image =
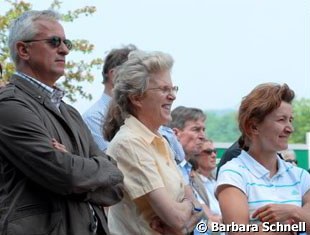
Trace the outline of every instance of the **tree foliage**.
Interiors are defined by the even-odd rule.
[[[103,64],[103,60],[99,58],[96,58],[90,61],[86,61],[82,60],[78,61],[67,61],[64,79],[62,79],[62,84],[66,90],[66,96],[71,102],[75,102],[79,96],[83,98],[90,99],[92,98],[91,94],[85,92],[80,84],[84,81],[91,82],[95,79],[91,72],[95,68],[99,68]],[[32,9],[32,4],[25,1],[3,0],[10,4],[11,8],[2,15],[0,15],[0,63],[2,64],[4,71],[3,78],[6,82],[10,78],[15,69],[13,63],[9,60],[8,35],[8,30],[11,22],[24,12]],[[97,9],[93,6],[85,6],[85,7],[63,13],[61,13],[63,22],[72,22],[81,16],[88,16],[93,14]],[[85,39],[77,39],[73,40],[73,48],[71,52],[77,53],[90,54],[95,46]],[[53,0],[51,3],[49,8],[60,12],[61,2],[57,0]]]
[[[206,111],[207,116],[206,127],[208,137],[217,142],[232,142],[236,141],[240,134],[236,117],[237,117],[237,111],[227,111],[222,112],[216,111]],[[310,131],[310,99],[302,98],[293,102],[294,118],[293,124],[295,131],[291,136],[289,142],[293,144],[306,144],[306,133]]]
[[[295,100],[293,103],[294,117],[293,125],[295,130],[290,139],[292,143],[306,143],[306,133],[310,131],[310,99],[307,99],[303,98],[299,100]]]
[[[234,111],[226,111],[222,112],[216,111],[212,111],[208,112],[207,110],[206,132],[208,137],[217,142],[233,142],[238,139],[238,138],[240,134],[237,123],[236,116],[236,112]]]

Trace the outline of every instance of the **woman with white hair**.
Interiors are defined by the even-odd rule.
[[[119,169],[123,172],[125,189],[124,198],[120,203],[110,208],[108,214],[108,224],[111,234],[133,234],[137,235],[154,234],[186,234],[192,230],[203,214],[201,205],[195,201],[190,188],[185,184],[173,158],[173,154],[166,140],[158,131],[160,126],[167,123],[171,118],[170,112],[172,104],[176,97],[178,87],[173,85],[170,72],[174,61],[170,55],[160,52],[146,52],[137,50],[130,53],[126,62],[120,66],[116,72],[115,77],[112,102],[105,123],[105,138],[111,141],[106,153],[117,161]]]

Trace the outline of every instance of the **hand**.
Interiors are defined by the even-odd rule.
[[[52,140],[52,146],[56,149],[62,152],[67,153],[68,151],[66,150],[66,146],[62,144],[60,144],[54,137]]]
[[[190,232],[194,230],[197,224],[205,215],[204,211],[202,210],[201,212],[197,212],[192,215],[186,225],[187,226],[184,226],[182,230],[175,229],[170,227],[163,222],[158,216],[154,217],[150,224],[150,227],[157,232],[163,235],[171,235],[169,234],[177,235],[181,235],[188,234],[188,232]]]
[[[123,183],[119,183],[115,185],[110,185],[106,187],[102,188],[98,188],[94,191],[88,192],[87,194],[87,198],[86,200],[98,205],[105,207],[111,206],[117,203],[122,200],[124,193],[124,187]]]
[[[252,218],[257,218],[262,222],[268,222],[272,223],[279,222],[284,222],[291,221],[291,217],[297,206],[293,205],[277,204],[269,204],[259,208],[253,213]]]
[[[212,222],[213,222],[217,223],[222,224],[222,216],[221,216],[217,214],[212,214],[208,216],[208,223],[210,226]]]
[[[153,218],[153,219],[150,223],[150,227],[154,230],[162,235],[174,234],[175,235],[182,235],[184,234],[180,231],[176,231],[178,230],[172,228],[167,225],[157,216]]]
[[[207,216],[204,211],[203,209],[202,211],[193,213],[189,219],[186,225],[187,231],[188,232],[190,232],[194,230],[198,222],[202,220],[203,218],[207,218]]]

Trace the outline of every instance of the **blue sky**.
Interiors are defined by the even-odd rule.
[[[271,82],[286,83],[295,90],[297,98],[310,98],[310,0],[191,0],[130,0],[126,1],[116,0],[63,0],[62,11],[72,10],[82,6],[91,5],[96,6],[97,11],[93,16],[83,17],[65,26],[67,37],[74,39],[83,38],[88,40],[95,45],[94,53],[82,58],[87,59],[98,57],[103,58],[110,49],[131,43],[144,50],[160,50],[171,54],[176,59],[172,74],[174,83],[179,86],[179,93],[173,107],[180,105],[196,107],[203,109],[223,109],[230,108],[237,109],[243,96],[257,85],[264,82]],[[103,90],[101,71],[94,71],[97,80],[91,84],[84,84],[86,90],[92,93],[93,101],[80,100],[73,105],[82,113],[100,97]],[[30,0],[35,9],[45,9],[51,1],[38,1]],[[81,55],[71,54],[68,59],[81,59]]]

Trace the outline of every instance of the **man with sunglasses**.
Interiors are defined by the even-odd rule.
[[[102,206],[110,206],[122,200],[122,188],[123,176],[114,162],[97,147],[88,129],[77,110],[62,101],[64,91],[57,87],[55,83],[64,73],[66,57],[72,47],[71,41],[66,38],[63,28],[59,22],[59,15],[53,11],[27,11],[14,21],[9,31],[9,45],[11,57],[15,64],[16,70],[8,85],[0,91],[0,193],[0,234],[13,234],[18,235],[29,234],[71,235],[109,234]]]

